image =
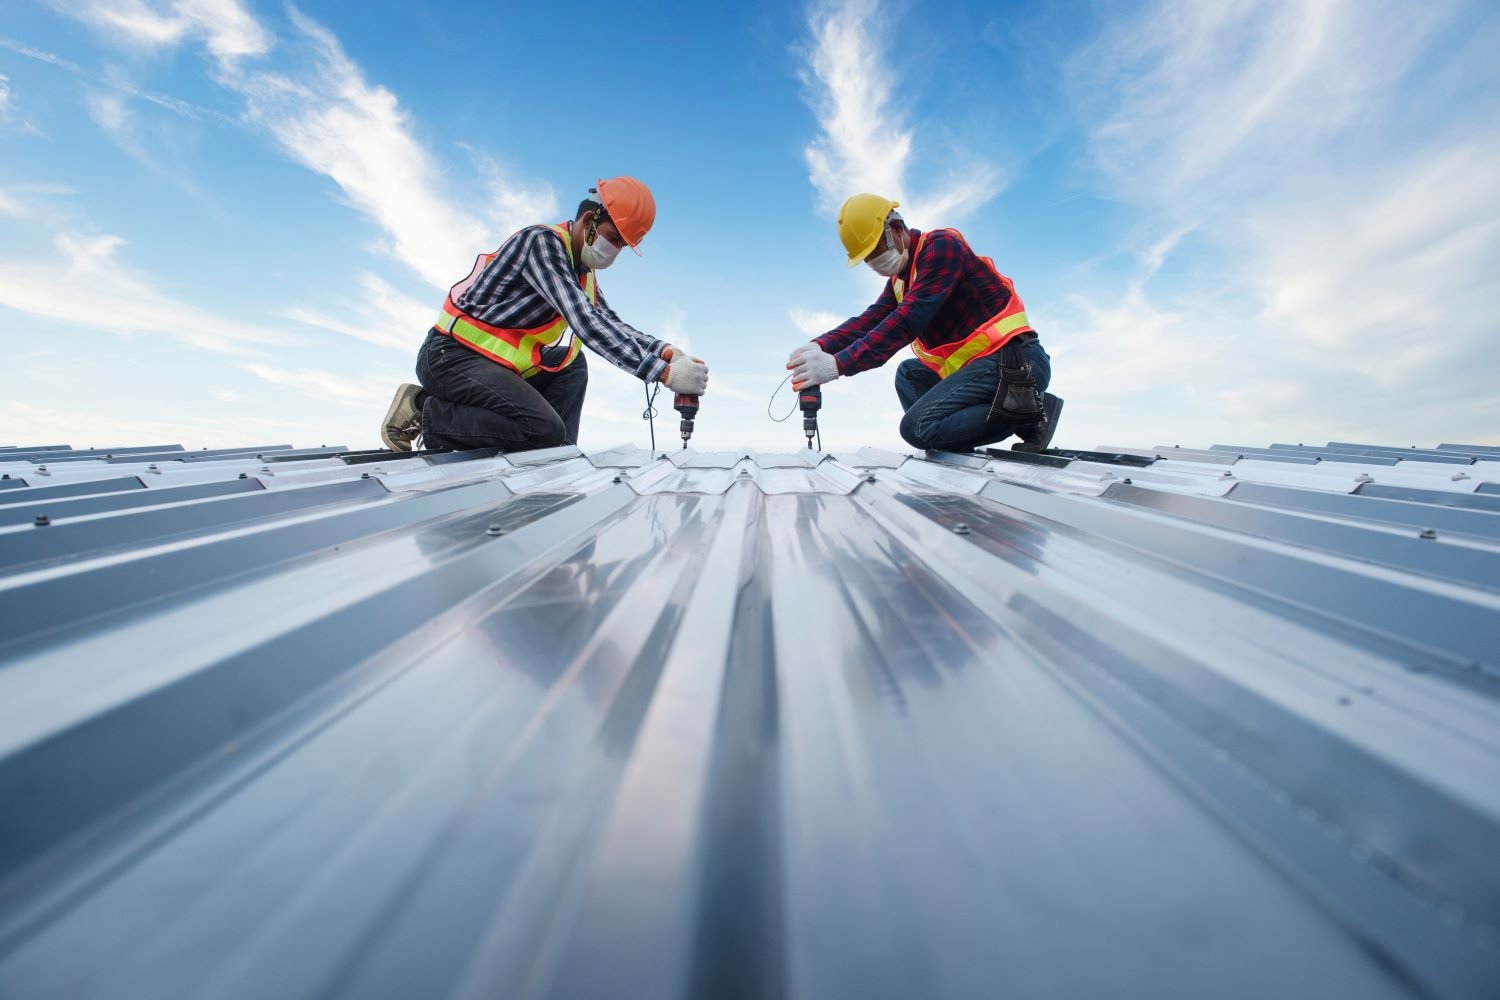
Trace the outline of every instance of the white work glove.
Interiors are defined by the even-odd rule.
[[[792,385],[794,390],[826,384],[840,377],[838,372],[836,359],[816,344],[810,344],[794,352],[786,367],[792,370]]]
[[[684,355],[678,355],[671,362],[665,374],[664,384],[675,393],[700,396],[705,393],[708,382],[708,368],[701,360],[688,357]]]
[[[664,344],[659,353],[659,357],[669,362],[677,355],[683,353],[681,349],[671,344]]]
[[[791,352],[788,363],[786,367],[790,369],[794,368],[800,361],[803,357],[821,352],[822,348],[815,342],[810,342],[797,348]]]

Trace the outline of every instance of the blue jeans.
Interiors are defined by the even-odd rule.
[[[967,451],[980,446],[999,442],[1017,431],[1021,425],[1005,420],[989,421],[989,413],[999,386],[1000,352],[974,360],[944,380],[915,358],[902,361],[896,372],[895,387],[905,414],[900,425],[901,437],[915,448],[952,451]],[[1050,357],[1034,338],[1021,347],[1023,355],[1030,364],[1039,389],[1044,391],[1050,383]]]

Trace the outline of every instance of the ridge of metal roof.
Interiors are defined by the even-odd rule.
[[[102,997],[836,996],[1469,997],[1500,995],[1500,496],[1500,448],[1446,444],[1417,451],[1333,442],[1309,448],[1101,448],[1048,454],[600,450],[391,454],[320,448],[0,450],[0,862],[0,995]]]

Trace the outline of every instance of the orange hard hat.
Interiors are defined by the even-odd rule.
[[[629,246],[639,255],[639,244],[652,227],[656,212],[654,199],[649,189],[637,179],[625,176],[599,180],[597,189],[605,211]]]

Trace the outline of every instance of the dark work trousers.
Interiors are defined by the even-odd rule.
[[[415,372],[425,393],[421,420],[424,447],[438,449],[497,447],[507,452],[576,444],[588,379],[587,365],[582,351],[569,366],[555,373],[542,372],[528,379],[446,335],[433,330],[420,348]]]
[[[964,451],[1002,441],[1022,426],[1006,420],[990,421],[989,414],[999,385],[1000,351],[970,362],[944,380],[914,357],[904,361],[897,368],[895,387],[905,414],[900,425],[900,434],[906,442],[916,448],[952,451]],[[1038,340],[1031,339],[1020,348],[1031,366],[1039,389],[1044,391],[1050,383],[1050,359]]]

